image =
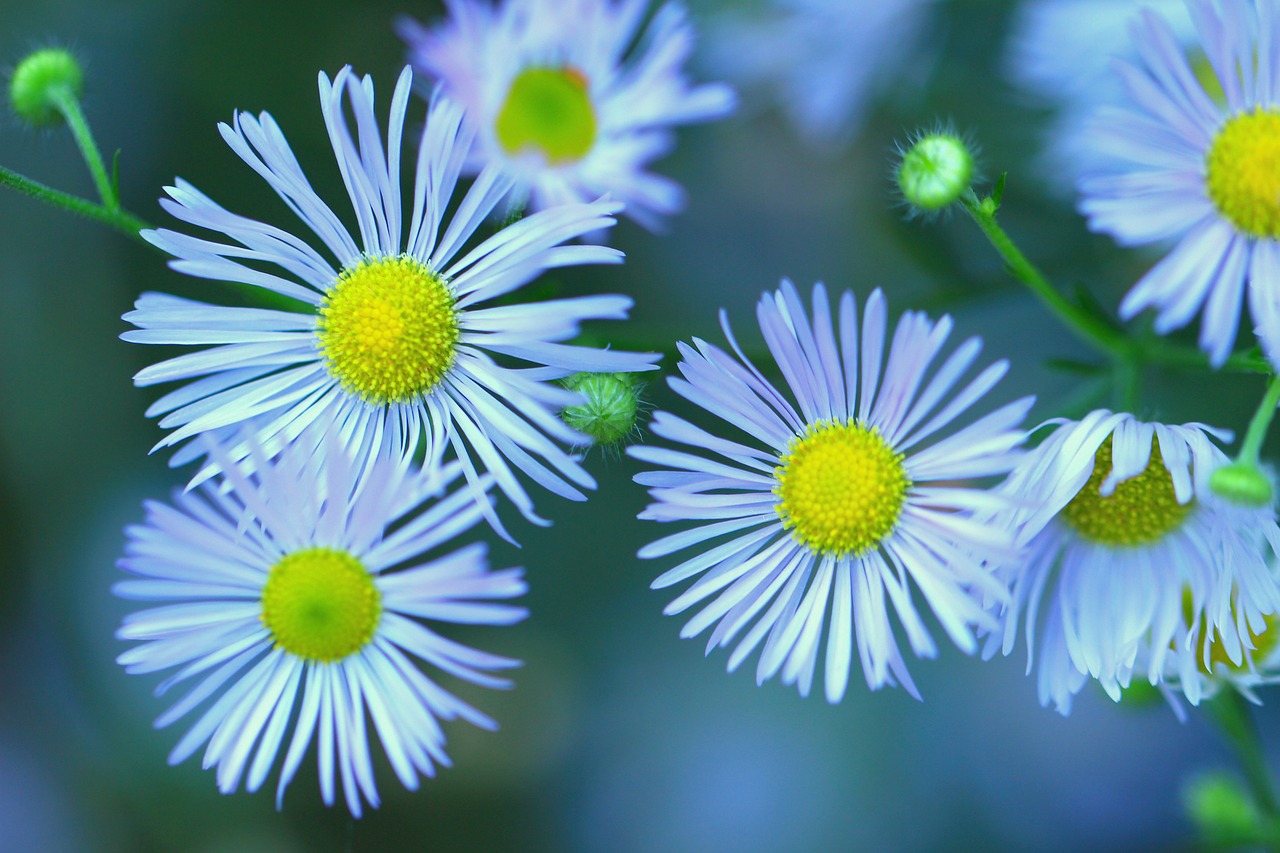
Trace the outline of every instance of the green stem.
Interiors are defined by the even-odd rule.
[[[1241,446],[1238,461],[1256,465],[1259,459],[1261,448],[1280,399],[1280,376],[1272,375],[1262,399],[1250,422]]]
[[[70,88],[63,86],[50,88],[48,95],[65,120],[78,146],[96,185],[103,205],[111,212],[117,212],[120,206],[116,191],[108,175],[101,155],[77,98]]]
[[[1107,354],[1113,361],[1187,369],[1212,370],[1208,357],[1197,349],[1182,346],[1165,339],[1136,341],[1124,331],[1105,322],[1061,294],[1022,252],[998,223],[996,217],[998,206],[993,198],[979,199],[970,189],[961,197],[961,204],[1003,260],[1012,275],[1030,289],[1062,323],[1093,348]],[[1248,351],[1231,354],[1219,369],[1235,372],[1252,372],[1271,373],[1270,364],[1260,356]]]
[[[0,165],[0,186],[6,186],[49,204],[102,223],[144,243],[139,232],[150,227],[146,222],[121,209],[112,210],[102,205],[59,191],[21,175]]]
[[[1209,714],[1230,746],[1238,761],[1261,814],[1270,821],[1274,821],[1280,814],[1274,783],[1265,761],[1257,727],[1246,701],[1236,690],[1226,688],[1206,704]]]

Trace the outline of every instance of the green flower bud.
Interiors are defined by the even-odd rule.
[[[626,373],[584,373],[576,373],[564,380],[565,388],[584,394],[584,402],[564,408],[562,417],[566,424],[590,438],[592,444],[607,446],[620,442],[635,429],[639,404],[640,387],[634,375]]]
[[[1248,506],[1267,506],[1272,502],[1273,488],[1268,478],[1254,465],[1247,462],[1237,461],[1215,469],[1210,477],[1209,484],[1212,491],[1217,495],[1233,503]]]
[[[974,157],[968,145],[957,135],[948,131],[936,131],[921,135],[904,152],[896,174],[897,184],[905,199],[913,208],[926,213],[933,213],[941,210],[956,201],[969,187],[974,177],[975,165]]]
[[[1235,779],[1225,773],[1217,773],[1194,780],[1188,787],[1184,795],[1184,801],[1188,815],[1200,831],[1203,838],[1211,843],[1234,846],[1254,837],[1259,820],[1258,814],[1249,795]]]
[[[47,126],[62,121],[62,116],[56,105],[55,93],[62,91],[79,100],[83,91],[83,72],[81,66],[71,53],[61,48],[45,48],[31,53],[19,62],[12,75],[9,88],[10,104],[17,115],[33,126]]]

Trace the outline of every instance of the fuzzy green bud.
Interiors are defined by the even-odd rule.
[[[904,152],[897,173],[897,184],[905,199],[911,206],[927,213],[937,212],[956,201],[972,182],[975,170],[974,157],[965,142],[954,134],[946,132],[932,132],[922,135]]]
[[[1255,507],[1271,505],[1273,495],[1273,490],[1269,479],[1252,463],[1237,461],[1220,467],[1212,472],[1209,482],[1211,490],[1217,495],[1232,503]]]
[[[83,92],[83,72],[79,63],[71,53],[61,48],[45,48],[29,54],[18,63],[11,77],[9,91],[10,103],[15,113],[26,122],[37,127],[55,124],[63,119],[57,104],[58,93],[65,93],[78,100]]]
[[[1184,795],[1185,806],[1189,817],[1198,828],[1205,841],[1234,847],[1255,838],[1259,815],[1249,795],[1236,780],[1227,774],[1217,773],[1194,780],[1188,787]]]
[[[589,373],[576,373],[564,380],[565,387],[583,394],[584,402],[564,408],[561,416],[567,425],[589,437],[593,444],[607,446],[621,441],[635,428],[639,406],[639,384],[631,373]]]

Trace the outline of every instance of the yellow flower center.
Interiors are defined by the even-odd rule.
[[[803,435],[793,438],[774,473],[778,481],[773,491],[780,499],[775,510],[794,538],[819,554],[862,556],[883,540],[896,527],[910,483],[903,465],[904,454],[895,453],[874,427],[868,427],[851,420],[845,423],[823,420],[809,426]]]
[[[1203,625],[1196,653],[1197,668],[1207,675],[1214,675],[1213,670],[1220,665],[1226,667],[1231,673],[1240,674],[1248,671],[1243,659],[1238,664],[1231,661],[1226,651],[1219,634],[1215,632],[1214,638],[1209,645],[1209,655],[1210,665],[1207,669],[1204,662],[1205,636]],[[1264,627],[1258,634],[1249,629],[1250,640],[1253,647],[1252,656],[1255,666],[1260,665],[1276,646],[1280,633],[1274,630],[1277,618],[1276,614],[1264,615]],[[1189,591],[1183,594],[1183,614],[1185,622],[1189,627],[1193,617],[1192,600]]]
[[[353,268],[344,270],[322,301],[317,336],[329,370],[347,391],[375,404],[406,402],[427,392],[439,383],[453,363],[460,334],[453,294],[444,280],[414,258],[399,256],[363,260]]]
[[[495,130],[499,143],[508,154],[516,155],[529,148],[539,150],[550,164],[557,164],[579,160],[589,152],[595,141],[597,130],[596,116],[589,95],[587,78],[573,67],[557,68],[534,67],[525,69],[513,80],[505,101],[496,119]]]
[[[1253,112],[1239,114],[1229,119],[1218,132],[1211,145],[1206,160],[1206,186],[1209,197],[1220,213],[1240,231],[1258,238],[1280,239],[1280,111],[1257,108]]]
[[[1082,538],[1115,548],[1147,545],[1155,542],[1179,527],[1190,512],[1194,503],[1179,504],[1175,496],[1171,474],[1164,465],[1158,445],[1154,440],[1148,465],[1141,473],[1118,484],[1112,494],[1104,497],[1100,492],[1101,483],[1112,471],[1112,441],[1109,437],[1096,452],[1093,471],[1087,482],[1061,513],[1064,519]]]
[[[342,659],[360,650],[373,638],[381,615],[381,597],[372,576],[360,561],[349,553],[316,546],[288,554],[272,567],[262,593],[262,621],[271,632],[277,645],[293,655],[308,661],[331,662]]]

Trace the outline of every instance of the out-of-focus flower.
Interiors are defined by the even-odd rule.
[[[952,327],[949,316],[934,324],[923,313],[906,313],[897,324],[886,359],[886,301],[878,289],[868,299],[860,332],[853,293],[843,293],[835,321],[824,286],[813,289],[812,322],[798,291],[786,281],[762,298],[756,311],[764,339],[791,392],[779,391],[743,354],[722,316],[722,326],[736,357],[704,341],[680,346],[682,379],[669,380],[675,392],[729,424],[738,435],[715,434],[665,411],[654,415],[652,433],[693,450],[634,445],[628,454],[663,468],[636,476],[654,500],[640,517],[663,522],[695,522],[695,526],[661,538],[639,551],[643,558],[660,558],[692,547],[697,552],[656,579],[656,589],[701,576],[665,609],[669,615],[706,601],[681,632],[689,638],[714,625],[706,650],[737,642],[727,664],[732,671],[764,641],[756,676],[760,683],[778,673],[807,696],[826,628],[825,692],[831,703],[844,697],[855,647],[870,688],[896,683],[918,696],[899,649],[889,612],[893,611],[916,655],[931,658],[938,650],[913,599],[916,591],[954,642],[968,653],[977,648],[972,626],[994,627],[976,597],[1008,595],[983,562],[1009,558],[1009,533],[974,519],[975,512],[991,513],[999,499],[966,481],[1007,473],[1017,459],[1030,398],[1011,403],[946,434],[1005,375],[1007,362],[993,363],[957,391],[956,386],[981,351],[979,339],[968,339],[927,376]]]
[[[776,104],[806,139],[822,145],[845,144],[858,130],[871,99],[929,66],[920,46],[934,0],[773,0],[718,14],[708,23],[707,65],[743,90],[745,99],[759,98]]]
[[[1175,659],[1193,668],[1217,655],[1238,666],[1245,660],[1250,635],[1264,632],[1268,617],[1280,608],[1280,590],[1268,566],[1268,555],[1280,545],[1280,535],[1271,508],[1246,508],[1224,502],[1209,490],[1208,478],[1227,458],[1209,438],[1224,440],[1229,436],[1200,424],[1174,425],[1143,423],[1128,415],[1096,410],[1080,421],[1053,420],[1056,430],[1020,463],[1000,488],[1012,507],[993,522],[1010,527],[1025,554],[996,572],[1012,586],[1013,602],[1000,605],[1004,629],[991,637],[986,652],[1011,652],[1024,625],[1029,671],[1037,668],[1039,700],[1069,714],[1072,698],[1090,677],[1095,679],[1117,701],[1135,671],[1145,667],[1149,682],[1160,685]],[[1183,681],[1188,701],[1199,702],[1198,681]]]
[[[147,240],[176,257],[172,268],[191,275],[251,285],[297,301],[297,311],[213,305],[156,293],[145,293],[125,319],[139,328],[121,336],[127,341],[208,347],[143,369],[134,379],[141,386],[177,381],[186,383],[149,407],[171,431],[157,448],[251,421],[254,440],[271,455],[319,423],[362,461],[389,455],[406,465],[425,442],[427,466],[437,463],[450,445],[462,461],[470,486],[495,527],[502,529],[477,484],[483,468],[528,519],[541,522],[513,467],[554,493],[581,500],[578,487],[593,488],[592,477],[559,444],[579,439],[559,418],[560,409],[581,399],[554,380],[582,370],[629,371],[651,369],[653,356],[567,345],[585,320],[624,318],[632,300],[622,296],[598,296],[486,307],[485,302],[507,295],[551,267],[620,261],[620,252],[606,247],[563,243],[612,224],[617,203],[570,204],[524,218],[464,252],[464,246],[512,181],[498,167],[484,170],[446,221],[469,140],[459,104],[441,99],[430,110],[416,156],[414,195],[406,223],[401,196],[401,141],[412,76],[406,67],[394,92],[385,147],[375,114],[372,81],[344,69],[331,82],[321,73],[319,83],[324,118],[359,226],[358,243],[331,208],[315,194],[272,116],[237,113],[232,126],[221,125],[224,140],[290,205],[335,261],[290,232],[231,213],[180,179],[161,205],[184,222],[227,236],[225,244],[164,229],[145,233]],[[249,456],[247,441],[226,450],[237,464]],[[493,357],[518,359],[534,369],[515,369]],[[343,115],[344,101],[355,117],[354,130]]]
[[[418,509],[429,493],[457,477],[458,462],[432,473],[408,472],[388,459],[379,460],[358,484],[356,462],[334,441],[325,441],[330,450],[322,464],[294,444],[273,462],[261,458],[249,476],[214,447],[211,456],[223,462],[226,483],[175,494],[173,506],[149,501],[146,523],[127,529],[129,541],[120,567],[135,577],[115,584],[117,596],[161,604],[126,616],[118,637],[140,642],[117,659],[132,674],[178,669],[159,686],[158,694],[185,682],[191,689],[155,721],[165,727],[205,706],[168,758],[174,765],[206,744],[203,766],[215,767],[219,791],[258,790],[272,770],[292,724],[277,788],[278,804],[312,742],[316,743],[322,799],[332,806],[338,778],[351,814],[360,817],[363,802],[378,806],[367,726],[371,724],[396,775],[409,790],[448,762],[440,721],[461,718],[485,728],[496,728],[492,720],[438,685],[413,660],[481,686],[508,687],[510,682],[491,674],[519,662],[461,645],[435,632],[440,623],[507,625],[526,617],[525,609],[500,602],[526,592],[520,568],[489,572],[484,544],[471,544],[424,562],[423,556],[473,526],[482,517],[478,504],[463,490]]]
[[[1118,105],[1125,101],[1124,86],[1111,65],[1117,57],[1138,61],[1138,50],[1131,39],[1129,25],[1143,8],[1152,8],[1166,17],[1180,46],[1189,51],[1192,65],[1204,81],[1213,79],[1204,57],[1196,47],[1195,31],[1183,0],[1033,0],[1021,4],[1014,13],[1005,64],[1009,78],[1037,105],[1051,107],[1054,112],[1045,131],[1040,173],[1050,188],[1072,194],[1079,178],[1105,162],[1093,143],[1087,121],[1102,105]]]
[[[1203,310],[1199,343],[1214,364],[1222,364],[1233,346],[1246,289],[1251,315],[1264,350],[1273,363],[1280,363],[1280,161],[1280,21],[1274,2],[1231,2],[1221,6],[1212,0],[1191,0],[1188,5],[1204,53],[1224,94],[1220,103],[1207,93],[1166,20],[1146,10],[1133,27],[1133,41],[1141,62],[1117,64],[1132,106],[1102,109],[1090,131],[1106,164],[1081,181],[1081,207],[1092,229],[1108,233],[1124,246],[1178,241],[1166,257],[1142,277],[1121,303],[1120,314],[1128,318],[1147,308],[1158,309],[1154,327],[1162,334],[1185,325]]]
[[[674,126],[727,116],[735,104],[734,92],[723,84],[692,85],[683,70],[694,44],[694,33],[680,4],[664,3],[645,26],[649,0],[503,0],[496,7],[487,0],[448,0],[448,20],[431,27],[403,18],[397,27],[409,45],[413,66],[438,80],[441,92],[463,103],[476,140],[469,163],[474,171],[496,163],[515,181],[517,197],[538,210],[606,195],[625,203],[624,214],[652,229],[683,206],[683,190],[673,181],[645,169],[674,146]]]

